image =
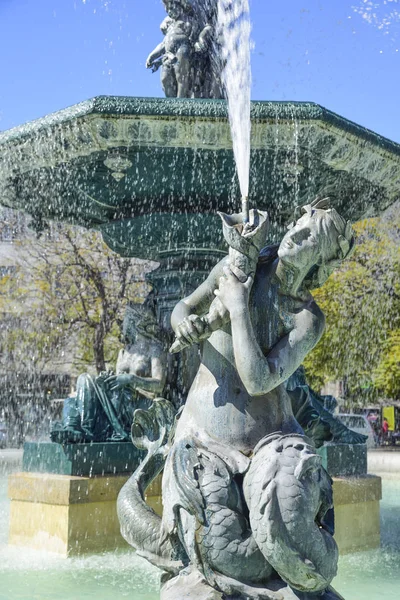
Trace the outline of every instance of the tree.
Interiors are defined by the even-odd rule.
[[[4,303],[8,304],[8,312],[17,320],[23,319],[24,326],[8,333],[9,342],[16,347],[18,337],[23,337],[28,341],[31,336],[36,349],[29,359],[50,361],[54,359],[58,351],[65,355],[64,348],[72,345],[76,350],[72,357],[72,364],[81,368],[93,364],[98,372],[105,370],[107,363],[114,362],[119,338],[119,321],[122,317],[127,300],[138,302],[143,301],[147,287],[144,283],[144,272],[151,267],[143,261],[122,258],[107,248],[97,232],[57,225],[53,225],[40,239],[34,239],[32,235],[25,235],[15,242],[19,249],[17,282],[7,274],[0,283],[0,292],[3,298],[3,313]]]
[[[375,398],[381,393],[395,397],[400,395],[399,364],[400,284],[400,268],[399,241],[400,221],[397,208],[381,218],[364,220],[355,226],[357,237],[357,249],[351,260],[345,261],[340,269],[334,273],[322,288],[314,291],[314,295],[326,316],[327,327],[324,336],[305,362],[307,373],[313,385],[318,388],[328,381],[344,380],[350,395],[358,400]]]
[[[398,328],[389,334],[387,339],[384,344],[382,354],[378,365],[374,373],[374,384],[377,390],[381,392],[386,398],[399,398],[400,394],[400,329]]]
[[[22,399],[29,396],[31,403],[46,403],[46,393],[53,385],[54,393],[66,393],[65,386],[56,384],[60,377],[74,377],[85,371],[100,372],[114,367],[121,344],[120,327],[127,301],[142,302],[149,289],[144,282],[144,273],[152,268],[149,262],[122,258],[107,248],[97,232],[52,223],[39,239],[26,227],[26,221],[10,211],[0,225],[0,237],[14,238],[0,257],[0,262],[13,251],[13,259],[0,268],[0,324],[2,331],[0,342],[0,377],[2,384],[3,405],[8,406],[17,421],[21,421]]]

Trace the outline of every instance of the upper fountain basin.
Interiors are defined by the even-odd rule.
[[[240,207],[240,193],[235,171],[226,102],[222,100],[167,99],[100,96],[0,134],[0,204],[29,212],[37,219],[55,219],[99,229],[109,245],[123,255],[157,259],[160,252],[188,247],[223,249],[224,245],[220,224],[216,211],[237,212]],[[269,211],[272,233],[277,234],[291,217],[294,209],[299,203],[306,203],[328,186],[335,191],[334,205],[344,216],[353,221],[380,213],[400,196],[400,146],[315,104],[306,102],[252,102],[250,206]]]

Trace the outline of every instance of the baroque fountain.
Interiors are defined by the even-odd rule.
[[[315,449],[335,437],[334,425],[320,408],[287,382],[323,334],[324,316],[310,295],[355,248],[351,222],[380,213],[398,198],[400,147],[313,103],[250,102],[248,4],[221,0],[218,14],[212,4],[164,1],[168,15],[160,27],[165,38],[149,56],[147,67],[160,70],[166,99],[98,97],[1,135],[0,191],[2,205],[32,213],[39,229],[45,219],[56,219],[100,230],[107,245],[123,256],[158,260],[159,268],[148,276],[154,290],[144,307],[131,307],[125,325],[135,330],[119,357],[115,374],[94,380],[82,375],[75,400],[66,407],[64,420],[52,433],[55,443],[26,449],[25,472],[14,476],[10,486],[12,503],[11,541],[26,544],[29,538],[17,526],[30,502],[38,513],[58,504],[65,507],[67,536],[92,512],[91,502],[115,507],[116,494],[122,536],[145,558],[163,570],[161,598],[238,599],[341,598],[329,585],[336,574],[338,550],[334,537],[332,476],[358,475],[356,492],[351,478],[336,481],[335,504],[340,495],[359,494],[345,520],[346,528],[357,511],[376,524],[380,490],[378,478],[366,478],[365,450],[361,444],[345,444],[341,451],[356,462],[357,471],[345,472],[336,463],[334,445]],[[162,470],[162,518],[145,501],[146,491]],[[116,543],[116,518],[101,512],[97,523],[111,543]],[[72,555],[71,541],[49,529],[46,538],[57,542],[51,549]],[[131,401],[131,389],[136,390],[134,411],[123,420],[115,405]],[[100,537],[82,542],[76,530],[72,542],[81,551],[95,549]],[[372,529],[356,548],[376,545],[378,533]],[[153,359],[146,375],[136,369],[136,361],[146,356]],[[96,435],[111,423],[112,434],[103,440]],[[44,537],[33,531],[30,545],[43,544]],[[171,397],[163,395],[166,378],[173,382]],[[124,442],[132,422],[133,447]],[[82,509],[74,523],[71,506]],[[341,533],[339,546],[345,548],[346,536]],[[104,420],[91,418],[99,409]],[[131,477],[122,474],[137,468]]]

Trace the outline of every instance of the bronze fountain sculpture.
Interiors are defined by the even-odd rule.
[[[210,49],[215,43],[215,0],[203,4],[211,10],[200,11],[201,0],[163,0],[168,16],[161,26],[166,39],[148,56],[147,67],[161,70],[166,99],[98,98],[10,134],[2,134],[1,144],[9,151],[0,171],[0,184],[5,204],[48,218],[55,218],[99,229],[110,246],[122,255],[157,260],[161,264],[148,279],[154,283],[158,329],[150,345],[124,349],[146,364],[139,369],[120,367],[94,381],[82,376],[79,398],[72,402],[78,421],[71,428],[66,420],[56,435],[93,440],[96,427],[86,427],[92,410],[107,417],[102,433],[127,440],[131,431],[133,443],[147,454],[119,494],[118,511],[123,536],[140,554],[163,570],[161,600],[315,600],[336,600],[341,597],[329,587],[337,569],[338,550],[333,535],[332,484],[315,449],[328,439],[363,443],[339,427],[298,375],[303,360],[324,333],[324,317],[310,291],[323,283],[340,263],[351,255],[355,243],[350,222],[365,216],[365,202],[380,212],[397,197],[399,147],[318,106],[307,103],[253,103],[253,168],[258,171],[252,191],[260,209],[234,215],[221,214],[229,255],[222,259],[222,237],[214,218],[216,208],[232,211],[233,162],[225,102],[209,100],[223,96]],[[200,344],[200,361],[189,390],[174,403],[163,388],[168,371],[164,336],[173,304],[171,324],[175,336],[168,359],[176,362]],[[145,502],[146,487],[163,471],[163,518],[158,517]],[[282,226],[304,193],[307,197],[279,244],[265,243],[281,238]],[[119,403],[130,409],[129,416],[113,428],[112,409]],[[326,187],[331,177],[339,191],[334,199]],[[178,177],[170,177],[171,165],[182,166]],[[57,152],[47,146],[51,131]],[[38,181],[40,193],[32,198],[31,191]],[[82,155],[90,168],[81,169]],[[152,355],[159,360],[154,372]]]
[[[309,291],[322,284],[339,264],[353,252],[355,243],[351,225],[329,206],[329,199],[320,198],[303,208],[303,214],[290,228],[277,249],[265,248],[243,282],[227,257],[215,267],[205,282],[188,297],[179,302],[172,314],[172,326],[181,345],[201,342],[204,337],[204,319],[216,297],[230,317],[202,343],[201,363],[184,406],[173,427],[172,412],[164,400],[156,400],[149,412],[136,410],[132,428],[133,442],[149,451],[146,459],[120,493],[118,508],[122,534],[142,555],[168,572],[171,579],[163,578],[162,599],[179,598],[185,589],[186,598],[237,598],[264,599],[320,597],[326,599],[340,597],[328,588],[337,570],[338,550],[333,538],[332,497],[331,482],[312,443],[294,417],[290,398],[283,385],[319,340],[324,330],[324,316]],[[144,508],[144,488],[163,467],[163,520]]]
[[[188,0],[162,0],[168,15],[159,26],[165,38],[149,55],[145,65],[154,72],[161,68],[161,82],[166,97],[191,98],[223,98],[223,94],[220,81],[214,63],[211,47],[214,42],[215,18],[216,7],[214,2],[200,6]]]

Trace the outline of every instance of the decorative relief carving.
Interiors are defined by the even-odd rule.
[[[107,150],[134,147],[184,148],[218,150],[228,150],[232,147],[224,104],[205,100],[199,103],[194,100],[153,100],[99,98],[39,121],[0,135],[0,146],[3,150],[0,157],[0,185],[7,186],[9,178],[44,168],[51,168]],[[388,204],[397,197],[397,191],[400,180],[400,147],[312,104],[253,103],[252,148],[256,150],[271,149],[274,153],[285,148],[296,149],[299,162],[303,165],[305,156],[314,156],[333,170],[344,170],[381,188],[382,204]],[[126,108],[126,114],[114,114],[116,102]],[[96,112],[89,112],[96,105]]]

